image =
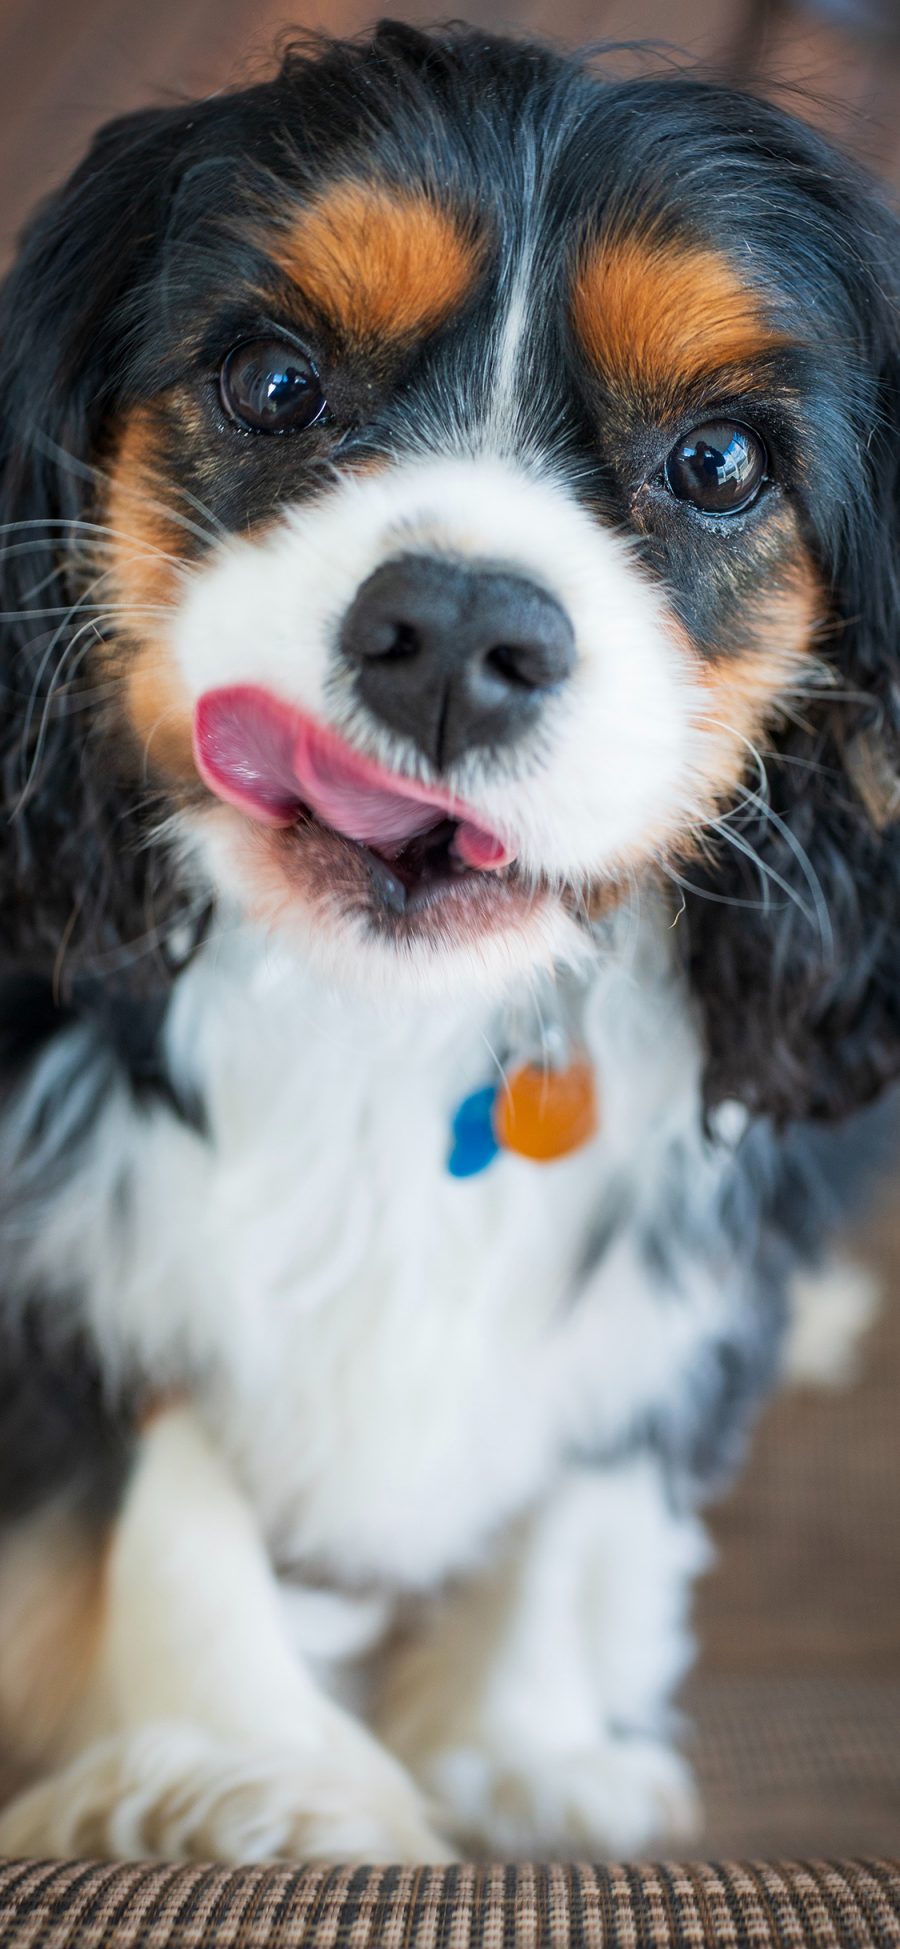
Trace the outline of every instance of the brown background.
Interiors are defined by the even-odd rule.
[[[206,94],[266,65],[277,36],[290,24],[344,34],[357,32],[372,20],[374,8],[361,0],[217,0],[2,0],[0,7],[0,244],[7,241],[38,192],[53,182],[76,158],[91,128],[109,115],[170,94]],[[783,0],[519,0],[469,0],[458,11],[475,24],[552,35],[570,43],[648,38],[664,40],[690,58],[786,81],[804,89],[807,109],[900,182],[900,0],[868,0],[897,11],[897,24],[878,39],[837,32]],[[433,20],[443,11],[436,0],[396,0],[395,13],[417,21]]]
[[[708,1580],[700,1602],[701,1670],[689,1693],[692,1735],[710,1815],[703,1846],[724,1853],[900,1853],[900,1306],[889,1305],[900,1249],[900,1224],[887,1213],[866,1235],[865,1250],[882,1269],[889,1298],[858,1387],[845,1393],[786,1397],[769,1412],[743,1485],[716,1518],[721,1564]],[[372,18],[365,0],[310,0],[303,15],[267,0],[3,0],[0,10],[0,253],[5,251],[30,203],[75,160],[91,129],[105,117],[153,99],[208,92],[265,67],[277,36],[289,24],[355,33]],[[768,85],[800,88],[799,105],[900,186],[900,1],[880,41],[837,32],[778,0],[612,0],[477,0],[463,8],[473,23],[549,33],[571,43],[651,37],[677,44],[687,57]],[[434,17],[437,7],[398,0],[394,11],[417,21]]]

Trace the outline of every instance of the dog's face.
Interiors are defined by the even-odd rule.
[[[511,49],[489,103],[475,62],[364,99],[361,89],[309,139],[310,104],[322,122],[336,63],[308,66],[253,97],[228,171],[187,170],[136,348],[137,395],[108,428],[101,516],[112,531],[99,552],[105,593],[125,611],[104,655],[121,688],[115,700],[145,765],[164,784],[213,882],[347,971],[456,980],[563,952],[584,903],[689,850],[734,791],[779,699],[802,685],[828,601],[810,551],[805,501],[815,467],[813,402],[806,382],[812,323],[770,256],[753,251],[727,152],[695,180],[689,113],[672,113],[666,141],[682,167],[663,174],[652,109],[635,96],[636,138],[623,142],[623,98],[565,69],[523,91],[520,52]]]
[[[113,772],[146,794],[187,870],[348,977],[435,986],[496,978],[576,950],[582,916],[660,871],[692,887],[723,854],[739,868],[786,824],[743,838],[745,807],[766,797],[760,759],[819,710],[823,683],[850,676],[849,636],[872,593],[866,566],[889,527],[890,296],[857,231],[875,209],[814,138],[767,106],[686,79],[609,83],[540,50],[463,35],[434,39],[388,25],[370,43],[289,58],[276,80],[229,98],[114,125],[32,241],[30,275],[68,324],[44,361],[59,400],[53,464],[77,447],[79,515],[94,522],[74,577],[97,633],[81,673],[102,703],[91,721]],[[795,846],[740,906],[799,876]],[[866,625],[872,691],[887,687]],[[821,922],[816,891],[800,866],[799,889]],[[879,628],[891,628],[882,575]]]

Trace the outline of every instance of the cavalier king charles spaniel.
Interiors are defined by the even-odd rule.
[[[752,1415],[780,1367],[793,1298],[840,1281],[829,1237],[891,1145],[891,1082],[900,1068],[900,662],[898,658],[900,259],[897,224],[868,183],[811,131],[769,104],[685,74],[616,79],[546,48],[455,28],[428,35],[389,21],[363,41],[292,46],[274,79],[114,122],[28,227],[2,293],[2,842],[0,846],[0,1744],[10,1791],[0,1821],[5,1852],[395,1861],[631,1853],[687,1835],[695,1802],[671,1700],[690,1657],[689,1587],[707,1559],[701,1505],[739,1459]]]

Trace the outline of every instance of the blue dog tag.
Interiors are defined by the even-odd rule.
[[[500,1148],[494,1130],[493,1113],[497,1092],[496,1086],[486,1086],[475,1091],[465,1098],[457,1110],[451,1122],[452,1147],[448,1161],[448,1170],[453,1177],[464,1178],[478,1174],[490,1165]]]

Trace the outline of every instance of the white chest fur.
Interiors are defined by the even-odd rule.
[[[342,1575],[423,1586],[477,1558],[498,1526],[540,1492],[572,1443],[611,1440],[651,1401],[678,1384],[723,1301],[705,1288],[660,1306],[629,1233],[622,1234],[576,1300],[579,1271],[601,1205],[625,1177],[639,1208],[674,1137],[696,1146],[699,1170],[718,1169],[699,1138],[695,1052],[682,1002],[652,939],[605,960],[586,1004],[585,1030],[596,1058],[605,1111],[600,1138],[574,1158],[544,1168],[504,1155],[479,1179],[455,1181],[446,1170],[450,1115],[465,1092],[492,1077],[496,1010],[487,1004],[391,1009],[323,991],[265,945],[244,936],[212,944],[178,985],[168,1031],[174,1072],[201,1092],[210,1126],[202,1138],[160,1110],[136,1111],[123,1094],[112,1099],[35,1255],[59,1287],[79,1271],[94,1334],[109,1361],[160,1386],[190,1387],[253,1497],[275,1554],[282,1562],[313,1560]]]

